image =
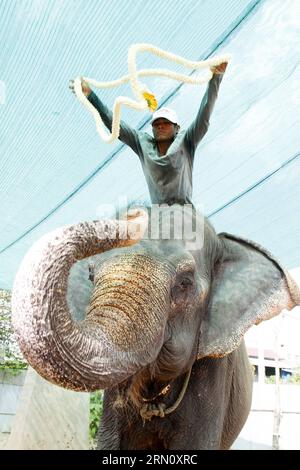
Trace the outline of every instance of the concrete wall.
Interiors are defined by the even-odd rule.
[[[2,405],[2,431],[0,442],[0,447],[8,449],[21,450],[47,450],[88,449],[89,415],[89,394],[69,391],[51,384],[40,377],[33,369],[29,368],[25,376],[17,379],[3,377],[8,383],[3,383],[0,397]]]
[[[13,422],[16,412],[18,403],[24,382],[25,381],[26,371],[21,371],[17,374],[13,376],[11,372],[1,370],[0,373],[0,449],[3,448],[8,438],[11,431]]]
[[[254,387],[251,411],[247,421],[240,435],[234,444],[233,449],[247,450],[272,449],[273,440],[274,418],[274,412],[276,397],[276,390],[275,385],[254,383]],[[300,426],[300,385],[292,385],[282,384],[279,388],[280,420],[279,431],[279,450],[300,450],[300,436],[299,432]]]

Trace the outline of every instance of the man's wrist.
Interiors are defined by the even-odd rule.
[[[88,100],[92,99],[94,92],[93,94],[93,90],[91,90],[86,96],[86,97]]]

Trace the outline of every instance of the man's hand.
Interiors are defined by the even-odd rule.
[[[214,75],[221,74],[225,73],[226,68],[228,64],[227,62],[224,62],[218,65],[219,66],[214,66],[210,67],[210,69],[213,74]]]
[[[87,97],[91,92],[92,91],[88,84],[81,78],[81,85],[83,94]],[[74,94],[75,94],[74,85],[74,81],[72,78],[69,83],[69,87]]]

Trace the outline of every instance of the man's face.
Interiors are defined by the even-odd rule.
[[[177,132],[177,125],[164,118],[158,118],[153,122],[152,126],[153,130],[153,134],[156,141],[160,142],[172,140],[175,136]]]

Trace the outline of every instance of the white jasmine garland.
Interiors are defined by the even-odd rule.
[[[103,122],[98,112],[85,96],[82,91],[81,84],[81,77],[77,77],[74,81],[74,89],[77,97],[82,104],[91,112],[94,117],[98,133],[104,142],[111,143],[119,137],[121,114],[121,106],[127,106],[137,110],[143,110],[148,108],[152,111],[156,110],[157,103],[153,93],[137,78],[144,76],[164,76],[182,82],[192,84],[201,84],[206,83],[214,76],[209,67],[217,66],[224,62],[228,62],[230,58],[228,54],[211,58],[203,61],[191,61],[179,56],[161,49],[150,44],[145,44],[144,43],[131,45],[128,51],[128,68],[129,74],[115,80],[107,82],[100,82],[87,77],[82,77],[82,79],[92,86],[98,88],[107,88],[116,87],[126,82],[130,82],[133,94],[136,100],[123,96],[117,97],[114,103],[113,110],[113,117],[111,134],[104,129]],[[163,69],[143,69],[138,71],[136,67],[136,57],[138,52],[145,52],[147,51],[164,59],[167,59],[183,66],[197,70],[200,69],[208,69],[207,74],[197,78],[167,70]]]

